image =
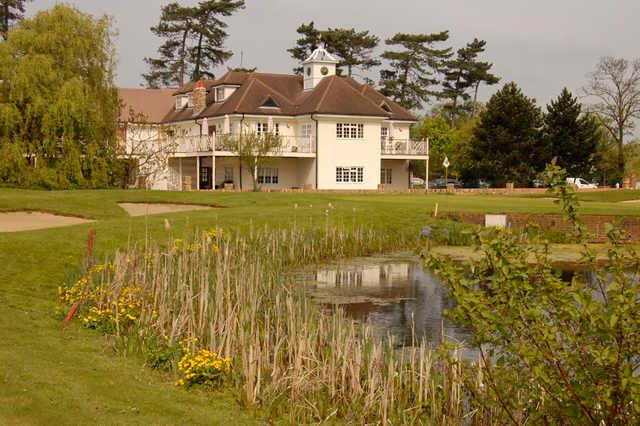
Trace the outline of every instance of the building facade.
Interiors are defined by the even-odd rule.
[[[175,90],[161,102],[156,100],[153,105],[144,104],[144,92],[129,93],[121,91],[123,107],[147,115],[145,110],[154,107],[154,119],[144,123],[132,118],[123,122],[123,144],[137,147],[135,137],[141,126],[151,127],[158,141],[153,145],[167,154],[161,165],[151,162],[158,170],[146,170],[141,160],[140,174],[148,177],[143,185],[153,189],[183,190],[202,190],[222,188],[247,189],[252,187],[254,172],[241,163],[237,152],[225,150],[224,139],[244,135],[276,135],[280,141],[279,148],[268,154],[266,163],[256,171],[258,185],[266,189],[371,190],[380,189],[405,190],[410,187],[409,160],[428,161],[427,142],[411,140],[410,127],[417,121],[413,115],[366,84],[361,84],[350,78],[335,75],[337,60],[320,45],[304,63],[302,76],[264,73],[229,72],[218,79],[191,83]],[[167,108],[166,113],[159,119],[158,108]],[[140,159],[144,158],[145,152],[139,152]]]

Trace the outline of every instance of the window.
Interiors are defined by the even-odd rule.
[[[388,139],[389,133],[389,128],[387,127],[381,127],[381,140],[385,141],[386,140]]]
[[[356,123],[337,123],[336,128],[336,134],[337,138],[346,139],[360,139],[364,137],[364,125]]]
[[[258,170],[258,184],[279,184],[278,168],[265,167]]]
[[[268,123],[257,123],[256,132],[256,133],[260,135],[268,132]]]
[[[217,126],[215,125],[209,125],[208,128],[208,135],[211,136],[215,134],[216,134],[217,130]]]
[[[364,168],[362,167],[336,167],[336,182],[343,183],[363,183]]]
[[[261,106],[261,107],[266,108],[279,108],[279,105],[270,97],[268,97],[263,103]]]
[[[280,133],[279,123],[275,123],[274,126],[274,133],[277,137],[278,135],[279,137]]]
[[[233,183],[234,178],[233,167],[231,166],[225,166],[224,169],[224,182],[227,183]]]
[[[311,123],[301,124],[301,136],[304,138],[311,138],[313,135],[313,124]]]
[[[182,95],[181,96],[177,96],[176,101],[176,110],[180,110],[186,108],[188,105],[190,96]]]
[[[216,102],[223,102],[225,97],[224,92],[224,87],[219,87],[217,88],[216,89]]]
[[[390,168],[382,168],[381,171],[381,184],[392,184],[392,169]]]

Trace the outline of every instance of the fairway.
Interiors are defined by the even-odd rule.
[[[550,199],[507,196],[463,196],[412,194],[282,193],[155,192],[110,190],[98,191],[64,191],[54,192],[0,189],[0,211],[34,210],[93,219],[94,223],[51,229],[0,234],[0,381],[0,423],[54,424],[59,423],[121,423],[166,424],[170,423],[249,424],[257,421],[251,413],[240,408],[231,394],[213,394],[175,389],[170,378],[148,370],[137,357],[124,358],[114,355],[103,338],[74,324],[64,330],[55,315],[56,288],[77,272],[85,248],[89,229],[96,230],[96,251],[98,259],[143,238],[145,234],[162,241],[171,235],[178,236],[197,228],[204,229],[219,226],[232,232],[242,232],[252,227],[308,226],[323,223],[358,223],[384,230],[405,229],[417,232],[437,202],[440,211],[558,213],[561,209]],[[590,214],[640,215],[640,206],[621,202],[620,192],[583,196],[582,213]],[[219,207],[213,209],[131,217],[117,204],[124,203],[188,203]],[[640,199],[640,191],[625,191],[626,199]]]

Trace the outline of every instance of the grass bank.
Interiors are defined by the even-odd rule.
[[[217,395],[213,398],[205,393],[176,390],[166,376],[149,372],[137,357],[124,358],[113,355],[99,334],[93,334],[74,325],[64,330],[54,317],[56,288],[76,271],[86,245],[87,232],[91,228],[96,230],[98,259],[126,246],[130,240],[141,240],[145,234],[156,240],[166,238],[165,217],[176,235],[217,226],[243,233],[250,227],[286,227],[293,223],[307,227],[321,222],[330,208],[336,223],[353,223],[380,231],[408,230],[417,233],[434,204],[438,203],[441,211],[559,213],[558,207],[550,200],[491,196],[463,197],[443,195],[385,195],[258,193],[181,193],[130,191],[67,191],[51,192],[2,189],[0,193],[0,210],[42,210],[97,219],[95,224],[0,235],[0,341],[0,418],[5,423],[202,423],[250,423],[256,420],[248,412],[241,409],[230,395]],[[116,204],[123,201],[196,203],[223,206],[212,211],[177,213],[150,217],[130,218]],[[615,204],[600,201],[583,203],[584,214],[640,214],[638,206]]]

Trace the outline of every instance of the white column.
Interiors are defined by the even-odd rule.
[[[426,164],[425,171],[426,169],[425,176],[425,192],[429,192],[429,186],[428,188],[429,182],[429,158],[430,160],[429,153],[429,138],[427,138],[426,141]]]
[[[228,134],[231,133],[230,126],[230,120],[228,115],[225,115],[224,117],[222,133],[224,134]]]
[[[197,156],[196,159],[196,190],[200,190],[200,156]]]
[[[183,182],[183,159],[181,156],[179,159],[179,190],[182,191],[183,191],[184,187]]]
[[[269,133],[270,132],[274,132],[275,130],[273,126],[273,118],[272,116],[268,116],[267,123]]]
[[[215,190],[215,185],[216,185],[215,181],[216,177],[216,158],[214,153],[212,156],[211,179],[211,189],[214,190]]]

